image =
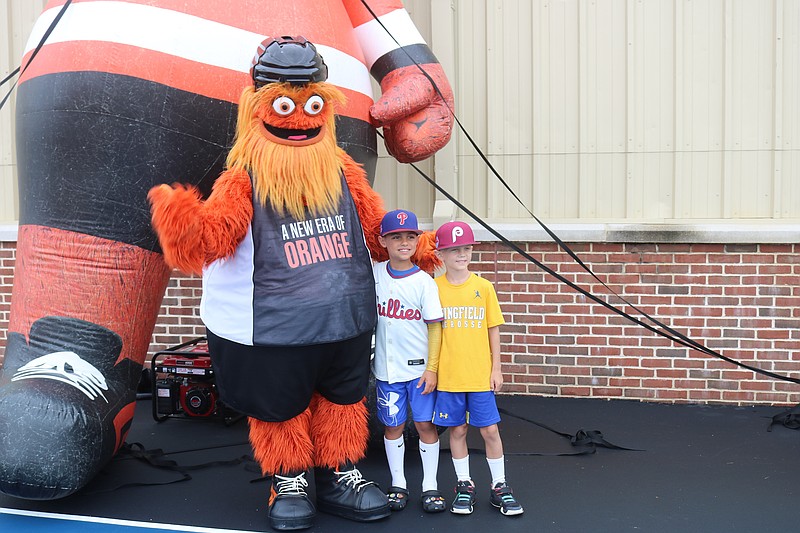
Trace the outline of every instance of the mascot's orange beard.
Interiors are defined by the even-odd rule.
[[[330,214],[335,210],[342,192],[340,172],[341,166],[335,134],[335,119],[331,103],[344,101],[344,95],[332,86],[323,83],[297,90],[286,84],[263,88],[257,92],[251,87],[245,89],[240,100],[236,139],[227,159],[228,169],[240,168],[250,172],[253,178],[255,198],[264,206],[269,201],[275,210],[282,214],[287,212],[297,220],[306,219],[306,207],[312,215]],[[294,117],[302,111],[302,95],[321,94],[328,107],[313,126],[323,126],[317,143],[301,145],[283,144],[268,140],[262,119],[257,116],[258,106],[271,106],[275,96],[289,93],[298,102],[296,112],[277,123],[271,119],[270,124],[280,127],[303,129],[311,126],[298,124]]]

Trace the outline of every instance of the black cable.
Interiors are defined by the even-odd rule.
[[[4,84],[9,80],[17,73],[19,73],[21,77],[27,69],[44,44],[47,39],[51,34],[63,16],[67,8],[72,2],[72,0],[67,0],[44,34],[40,41],[32,53],[28,61],[20,72],[20,67],[18,67],[3,80],[0,85]],[[19,77],[13,84],[5,96],[0,103],[0,109],[2,109],[8,99],[19,81]]]
[[[16,74],[20,72],[20,69],[21,68],[17,67],[2,80],[0,80],[0,86],[3,85],[16,75]]]
[[[543,270],[571,288],[579,292],[596,303],[658,335],[662,336],[676,343],[715,357],[740,367],[772,378],[800,384],[800,379],[785,376],[745,364],[723,355],[686,336],[670,327],[647,315],[649,319],[667,331],[662,331],[642,321],[593,294],[534,258],[517,245],[509,240],[457,200],[414,164],[410,163],[412,167],[427,181],[436,189],[503,243]]]
[[[538,261],[510,241],[453,197],[413,163],[410,165],[436,189],[502,242],[516,251],[526,259],[557,279],[597,303],[654,333],[664,337],[673,342],[725,361],[745,369],[776,379],[800,384],[800,379],[782,375],[748,365],[723,355],[694,340],[653,317],[614,291],[589,268],[568,245],[537,217],[528,208],[493,166],[486,155],[482,152],[447,102],[434,80],[414,58],[406,52],[408,57],[428,80],[447,108],[462,132],[483,161],[505,188],[558,245],[566,253],[580,266],[612,294],[645,318],[662,329],[659,329],[636,318],[579,286]],[[360,1],[376,21],[392,39],[401,50],[405,50],[380,20],[365,0]]]

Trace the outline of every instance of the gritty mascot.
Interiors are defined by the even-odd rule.
[[[334,110],[345,98],[339,90],[327,83],[327,67],[314,45],[299,36],[264,40],[251,69],[254,84],[244,89],[240,101],[236,137],[224,170],[207,201],[192,187],[160,185],[149,192],[153,222],[168,264],[186,272],[203,273],[203,293],[200,312],[207,329],[210,352],[223,402],[248,416],[251,446],[264,473],[272,476],[269,510],[270,526],[280,530],[311,528],[316,509],[358,521],[373,521],[390,515],[387,497],[375,483],[364,479],[355,465],[364,456],[368,439],[368,413],[364,400],[368,385],[371,338],[377,321],[370,251],[377,260],[386,258],[378,242],[378,230],[384,211],[380,197],[372,190],[361,167],[336,145]],[[307,494],[310,469],[314,468],[316,507]],[[420,253],[435,263],[431,237]]]

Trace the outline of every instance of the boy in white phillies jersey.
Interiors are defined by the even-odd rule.
[[[387,249],[389,260],[374,265],[373,269],[376,285],[378,318],[373,372],[376,378],[377,410],[378,420],[385,426],[384,443],[392,481],[387,493],[392,511],[403,510],[408,502],[409,493],[404,473],[404,455],[405,449],[403,435],[409,405],[420,440],[419,445],[423,468],[422,490],[420,499],[424,512],[443,512],[447,504],[438,489],[437,476],[439,452],[438,432],[432,421],[435,407],[438,353],[441,342],[441,323],[443,316],[436,285],[432,277],[415,265],[411,259],[416,250],[420,232],[415,214],[403,209],[389,212],[382,218],[379,243]]]
[[[451,507],[451,513],[467,515],[472,513],[475,501],[475,486],[470,475],[467,435],[468,425],[478,428],[485,443],[486,457],[492,479],[490,503],[507,516],[521,515],[523,510],[505,479],[503,446],[498,427],[500,417],[494,396],[503,384],[500,355],[501,349],[499,327],[504,320],[493,285],[469,270],[474,242],[473,231],[468,224],[456,220],[442,225],[436,232],[437,253],[444,264],[447,273],[436,278],[444,314],[436,409],[437,424],[449,427],[451,455],[457,478],[456,495]]]

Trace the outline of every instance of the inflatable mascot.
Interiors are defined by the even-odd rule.
[[[445,75],[398,0],[234,0],[218,2],[183,0],[75,1],[52,0],[37,21],[27,47],[17,95],[17,158],[19,179],[20,221],[8,337],[0,382],[0,492],[27,500],[64,498],[86,485],[121,447],[134,413],[135,393],[171,268],[165,263],[151,221],[148,192],[157,185],[183,182],[208,196],[232,146],[242,90],[254,84],[250,72],[253,53],[267,36],[302,35],[314,44],[328,67],[328,81],[347,98],[342,105],[333,91],[318,95],[333,102],[306,98],[300,106],[327,118],[330,105],[336,106],[335,132],[338,143],[373,179],[376,157],[375,126],[382,127],[389,152],[401,162],[428,158],[449,140],[452,119],[445,102],[453,98]],[[355,202],[372,194],[363,188],[351,191],[353,206],[333,192],[307,194],[313,209],[328,225],[333,251],[356,265],[362,254]],[[299,332],[322,336],[329,322],[350,321],[354,332],[367,328],[371,318],[337,311],[328,315],[305,313]],[[357,460],[357,454],[342,453],[344,445],[323,459],[321,448],[307,448],[301,464],[283,464],[274,471],[298,475],[312,453],[314,465]],[[274,260],[280,255],[300,263],[316,257],[317,250],[296,247],[291,257],[256,250],[259,260]],[[315,280],[318,293],[341,290],[342,278],[325,274]],[[337,409],[353,399],[326,395],[315,396],[314,407]],[[334,466],[345,476],[330,472],[332,482],[357,477],[347,463]],[[272,214],[253,211],[252,226],[264,227]],[[241,193],[245,180],[231,179],[219,188]],[[370,75],[379,81],[383,93],[377,103],[372,99]],[[348,161],[344,168],[348,186],[359,166]],[[314,423],[315,418],[302,409],[296,424]],[[288,214],[300,208],[287,193],[285,209]],[[352,286],[360,274],[356,267],[345,276]],[[279,105],[258,112],[279,116]],[[244,344],[221,336],[220,345]],[[286,231],[305,232],[307,221]],[[327,185],[345,191],[346,185],[335,180]],[[216,245],[226,241],[223,234],[211,238]],[[437,92],[417,64],[436,82]],[[203,261],[225,255],[218,250]],[[42,40],[44,44],[32,59],[32,52]],[[215,319],[225,321],[222,307]]]

